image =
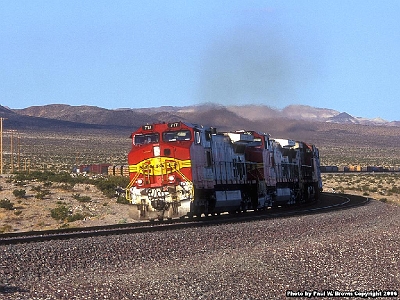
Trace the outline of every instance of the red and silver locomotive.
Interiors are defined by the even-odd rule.
[[[273,139],[268,135],[251,131],[217,132],[215,128],[177,122],[145,125],[131,134],[132,148],[128,156],[130,182],[126,190],[126,197],[133,204],[137,219],[157,219],[214,214],[260,209],[276,205],[283,205],[299,203],[317,199],[322,187],[319,165],[319,154],[316,146],[291,140]]]

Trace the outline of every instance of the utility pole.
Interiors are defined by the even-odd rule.
[[[10,149],[11,147],[10,152],[10,156],[11,170],[11,174],[15,173],[14,172],[14,161],[13,144],[13,134],[14,130],[11,130],[11,134]]]
[[[18,154],[17,159],[18,169],[19,173],[21,171],[20,167],[21,169],[20,164],[20,153],[21,155],[20,150],[21,146],[20,141],[20,137],[19,133],[17,133],[18,149]]]
[[[3,120],[7,119],[2,117],[0,119],[0,175],[3,175]]]
[[[14,132],[17,132],[17,130],[10,130],[6,133],[10,133],[11,134],[10,139],[10,158],[11,172],[13,175],[14,171],[14,139]]]

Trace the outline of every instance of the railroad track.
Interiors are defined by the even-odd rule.
[[[345,209],[363,205],[368,203],[370,199],[361,196],[325,193],[322,193],[319,202],[300,206],[264,210],[245,213],[231,214],[223,214],[219,216],[207,217],[178,219],[163,221],[149,222],[151,221],[125,224],[118,224],[92,227],[72,228],[54,230],[7,233],[0,235],[0,244],[13,244],[35,242],[57,239],[69,239],[121,234],[147,232],[178,229],[190,227],[209,226],[214,224],[244,222],[273,218],[287,217],[297,215],[302,215],[327,212],[340,209]]]

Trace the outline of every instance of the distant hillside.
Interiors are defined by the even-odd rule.
[[[11,110],[4,108],[0,111],[0,116],[7,116],[6,127],[14,129],[28,129],[71,132],[75,129],[89,130],[102,129],[110,130],[118,134],[126,135],[147,123],[180,121],[215,127],[219,130],[235,130],[239,129],[252,130],[268,133],[276,137],[284,137],[324,144],[326,140],[343,141],[343,143],[378,143],[376,139],[368,138],[372,135],[379,138],[380,143],[385,139],[386,144],[397,148],[400,136],[400,125],[395,122],[390,123],[382,120],[371,120],[354,117],[346,113],[342,113],[329,109],[292,105],[280,110],[260,105],[226,106],[211,104],[205,104],[196,106],[174,107],[170,106],[164,107],[134,109],[124,108],[112,110],[91,106],[75,106],[55,104],[54,105],[38,106]]]
[[[210,104],[205,104],[196,106],[176,107],[168,106],[164,107],[135,109],[123,108],[113,110],[101,108],[93,106],[75,106],[56,104],[51,105],[39,106],[34,106],[23,109],[14,109],[12,111],[20,115],[66,121],[87,124],[109,126],[138,127],[142,124],[160,121],[170,121],[181,120],[189,122],[216,126],[229,127],[231,122],[237,125],[241,123],[246,124],[250,122],[265,121],[272,119],[283,119],[301,120],[309,122],[325,122],[347,124],[376,125],[399,126],[399,122],[389,122],[382,119],[369,119],[356,117],[352,116],[345,112],[339,112],[335,110],[323,108],[318,108],[301,105],[290,105],[281,110],[262,105],[225,106]]]
[[[328,118],[327,122],[339,123],[344,124],[357,124],[359,123],[357,119],[347,113],[341,113],[332,117]]]
[[[370,120],[352,116],[346,113],[328,109],[305,106],[289,106],[281,110],[259,105],[227,106],[208,104],[198,106],[145,108],[135,109],[124,108],[112,110],[91,106],[56,105],[37,106],[21,109],[9,109],[0,106],[0,117],[7,118],[4,123],[5,130],[16,129],[25,136],[23,140],[26,155],[41,162],[51,151],[53,156],[69,157],[72,162],[79,152],[87,157],[92,157],[92,161],[107,161],[111,153],[116,152],[112,156],[121,163],[125,160],[130,145],[129,134],[145,123],[180,121],[215,127],[220,131],[244,129],[268,133],[273,137],[286,138],[304,141],[318,145],[326,164],[341,164],[348,157],[353,157],[354,163],[372,164],[381,165],[389,161],[393,165],[400,165],[400,122],[387,122],[380,119]]]
[[[4,107],[0,105],[0,117],[5,119],[3,123],[4,130],[12,129],[21,130],[51,131],[64,131],[70,129],[104,129],[110,126],[99,124],[93,124],[83,123],[60,119],[47,118],[39,117],[34,115],[26,115],[18,111],[20,110],[12,110]]]

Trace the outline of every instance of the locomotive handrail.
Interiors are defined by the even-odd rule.
[[[132,200],[132,198],[130,196],[130,189],[133,185],[134,183],[137,179],[139,175],[139,172],[137,172],[133,178],[129,183],[127,187],[126,188],[126,192],[125,190],[126,195],[126,199],[128,200]]]

